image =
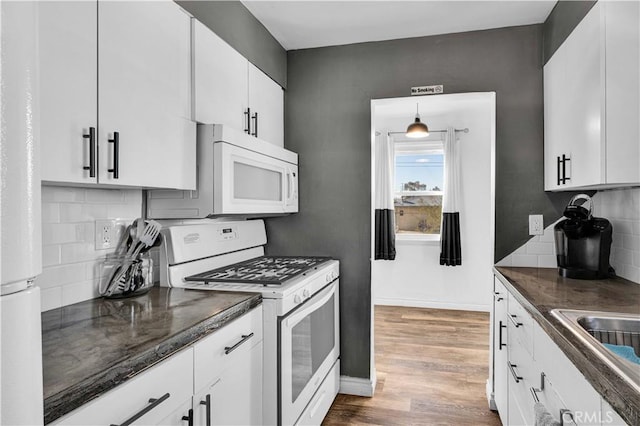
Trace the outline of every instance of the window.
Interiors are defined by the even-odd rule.
[[[441,141],[430,141],[410,142],[400,141],[395,143],[395,173],[394,188],[395,194],[394,201],[396,237],[400,239],[439,240],[442,215],[443,181],[444,160],[443,153],[443,146]]]

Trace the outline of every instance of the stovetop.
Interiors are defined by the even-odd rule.
[[[285,282],[302,274],[330,260],[330,257],[288,256],[263,256],[226,266],[205,272],[189,276],[184,278],[185,281],[207,283],[211,282],[222,283],[236,283],[251,284],[267,286],[280,286]]]

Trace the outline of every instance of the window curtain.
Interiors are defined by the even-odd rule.
[[[462,261],[460,237],[460,216],[459,212],[460,182],[460,168],[459,141],[457,140],[454,128],[450,127],[447,130],[444,141],[444,186],[443,209],[441,232],[441,242],[440,265],[451,266],[461,265]]]
[[[395,242],[393,179],[394,150],[393,142],[386,131],[377,134],[375,146],[375,192],[374,196],[375,220],[375,254],[374,258],[377,260],[394,260],[396,255]]]

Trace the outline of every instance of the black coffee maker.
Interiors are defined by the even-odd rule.
[[[562,277],[581,279],[601,279],[615,276],[615,270],[609,265],[610,252],[612,241],[612,227],[608,219],[592,217],[592,210],[593,204],[591,198],[585,194],[580,194],[573,197],[565,209],[564,214],[565,219],[558,222],[554,228],[555,244],[559,273]]]

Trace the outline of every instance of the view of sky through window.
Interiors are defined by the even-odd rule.
[[[395,181],[394,190],[399,192],[404,191],[443,191],[443,154],[406,154],[396,153],[395,176]],[[414,185],[417,181],[421,185]]]

